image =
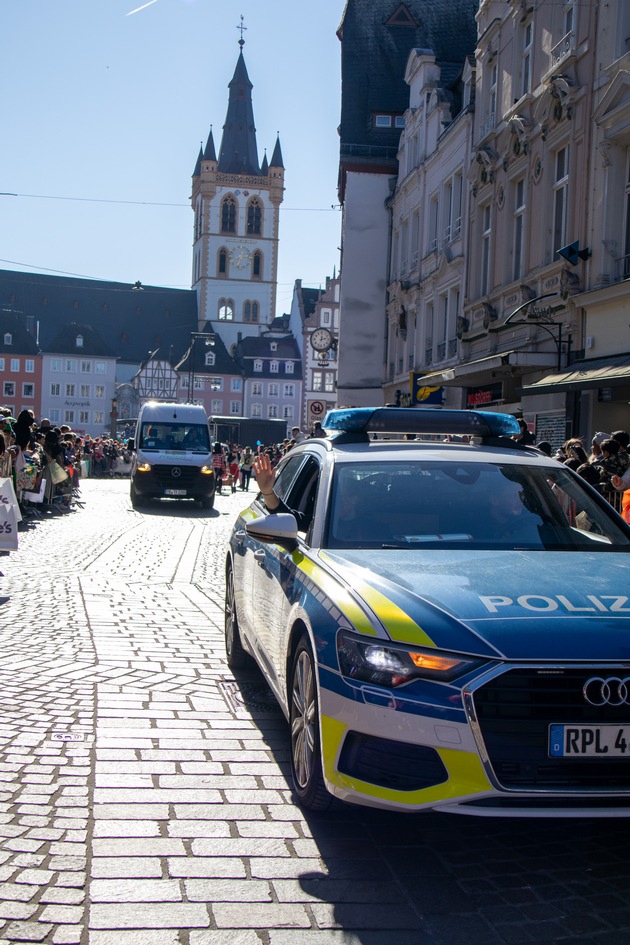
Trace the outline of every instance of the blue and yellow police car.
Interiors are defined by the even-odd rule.
[[[326,438],[310,439],[293,448],[277,466],[274,490],[281,504],[270,514],[260,493],[234,524],[226,559],[225,639],[229,666],[236,672],[254,657],[288,719],[293,786],[298,803],[324,810],[333,798],[410,813],[429,809],[495,816],[627,816],[630,804],[630,528],[594,488],[561,463],[515,441],[520,429],[512,415],[432,408],[365,408],[330,411],[324,422]]]

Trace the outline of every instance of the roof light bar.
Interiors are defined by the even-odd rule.
[[[521,433],[517,419],[513,415],[469,410],[452,410],[446,409],[386,407],[382,408],[353,408],[332,410],[327,413],[322,425],[328,434],[341,433],[366,434],[370,433],[417,434],[451,434],[484,437],[513,436]]]

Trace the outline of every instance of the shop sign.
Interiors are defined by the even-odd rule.
[[[488,387],[478,388],[468,388],[466,398],[466,407],[472,408],[489,404],[502,399],[503,393],[503,388],[501,382]]]

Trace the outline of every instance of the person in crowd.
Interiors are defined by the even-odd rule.
[[[322,438],[327,435],[323,429],[320,421],[314,421],[312,429],[310,436],[312,438]]]
[[[546,441],[540,441],[536,446],[537,449],[545,454],[546,456],[551,457],[552,455],[552,447],[550,442]]]
[[[589,462],[594,463],[598,461],[601,457],[601,443],[610,438],[610,434],[603,432],[597,432],[593,437],[591,443],[591,453],[589,457]]]
[[[612,476],[622,476],[626,470],[623,461],[618,459],[619,443],[614,439],[610,438],[605,440],[600,444],[601,452],[601,458],[592,464],[598,469],[603,493],[606,496],[613,491]]]
[[[215,442],[213,449],[213,465],[216,483],[215,486],[215,490],[218,495],[222,495],[222,489],[224,477],[226,476],[227,470],[226,458],[224,452],[222,444],[219,442]]]
[[[241,471],[241,491],[249,491],[249,487],[253,469],[254,455],[251,447],[247,446],[241,456],[241,463],[240,467]]]
[[[619,430],[612,433],[611,437],[619,443],[619,450],[617,455],[619,466],[624,465],[626,469],[630,466],[630,455],[628,452],[628,445],[630,441],[630,435],[627,431]]]
[[[274,489],[276,471],[268,452],[263,452],[253,461],[253,468],[257,484],[268,512],[272,513],[287,512],[294,515],[298,524],[298,530],[304,531],[310,523],[305,513],[291,509],[279,498]]]
[[[305,433],[300,430],[299,426],[294,426],[291,430],[291,438],[295,443],[299,443],[303,441],[307,438]]]
[[[524,418],[516,418],[520,428],[520,433],[514,437],[515,441],[523,445],[535,445],[535,437],[530,431]]]
[[[235,494],[238,484],[240,471],[239,464],[238,453],[233,450],[229,452],[227,459],[229,482],[231,488],[231,492]]]

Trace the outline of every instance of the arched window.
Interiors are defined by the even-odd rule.
[[[249,203],[247,209],[247,235],[260,235],[262,231],[262,205],[260,200],[255,196]]]
[[[243,307],[243,319],[246,323],[251,321],[251,305],[250,301],[245,301]]]
[[[258,250],[253,253],[252,258],[252,277],[259,279],[262,277],[262,253]]]
[[[223,199],[221,206],[221,232],[226,233],[232,233],[236,232],[236,202],[234,197],[230,194]]]
[[[224,321],[232,321],[234,318],[234,303],[233,299],[220,298],[218,305],[218,319]]]
[[[218,276],[227,276],[228,268],[228,254],[226,249],[222,247],[219,251],[218,256]]]
[[[215,365],[216,357],[214,352],[209,352],[205,354],[205,367],[211,367]]]
[[[259,316],[259,304],[256,300],[251,303],[251,321],[257,323]]]

